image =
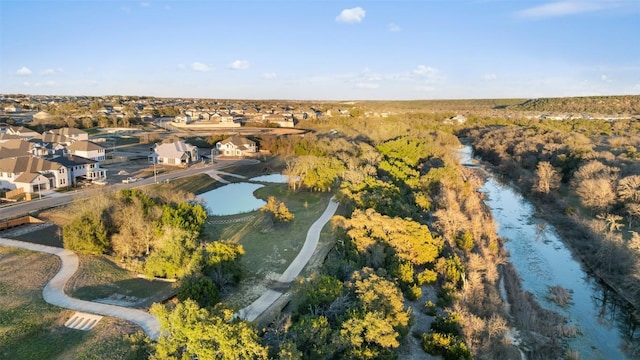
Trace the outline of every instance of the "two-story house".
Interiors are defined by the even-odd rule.
[[[257,146],[255,142],[244,137],[234,135],[224,140],[220,141],[216,144],[216,149],[219,154],[225,156],[249,156],[257,152]]]

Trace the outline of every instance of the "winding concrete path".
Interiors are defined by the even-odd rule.
[[[64,291],[65,285],[78,268],[79,261],[77,255],[71,251],[65,249],[3,238],[0,237],[0,245],[5,246],[19,248],[56,255],[61,259],[61,265],[59,270],[43,289],[43,297],[46,302],[57,306],[78,311],[123,319],[139,325],[151,339],[157,340],[160,334],[160,324],[157,318],[144,311],[125,307],[82,300],[70,297]],[[291,283],[300,273],[309,261],[316,249],[322,229],[335,213],[339,204],[332,196],[324,212],[312,225],[308,230],[304,245],[296,257],[277,281],[283,283]],[[238,312],[238,316],[249,321],[253,321],[282,296],[283,292],[269,289],[258,299]]]
[[[66,295],[64,289],[67,282],[77,270],[79,262],[76,254],[70,251],[65,249],[19,241],[4,238],[0,238],[0,245],[30,250],[52,254],[58,256],[61,260],[61,265],[59,270],[43,289],[43,298],[47,303],[69,309],[123,319],[134,323],[140,326],[151,339],[156,340],[160,333],[160,324],[157,318],[145,311],[107,304],[105,304],[82,300],[70,297]]]
[[[318,244],[321,231],[325,225],[335,213],[339,204],[332,196],[324,212],[312,225],[308,230],[305,242],[302,248],[296,257],[278,280],[281,283],[291,283],[301,272],[311,258]],[[280,291],[269,289],[261,296],[251,304],[239,311],[237,315],[241,318],[249,321],[253,321],[265,311],[277,300],[284,294]]]

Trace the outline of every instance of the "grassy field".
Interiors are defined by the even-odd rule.
[[[256,196],[265,200],[268,196],[273,196],[284,203],[295,216],[294,222],[287,224],[276,224],[272,222],[269,216],[258,211],[240,216],[214,217],[205,230],[207,237],[212,240],[224,240],[240,244],[244,247],[245,251],[242,261],[245,277],[237,290],[226,296],[223,300],[239,308],[247,305],[258,297],[289,265],[298,253],[304,243],[308,229],[325,210],[331,195],[326,193],[291,192],[285,184],[271,184],[256,190]],[[239,217],[245,217],[253,214],[253,219],[248,221],[222,224],[219,222]]]
[[[58,269],[59,261],[55,256],[16,249],[0,247],[0,359],[93,359],[104,358],[104,354],[109,354],[108,359],[127,359],[130,355],[129,344],[123,336],[140,330],[136,326],[116,319],[103,318],[94,329],[88,332],[70,329],[62,326],[74,312],[56,307],[45,303],[42,297],[42,288]]]
[[[107,257],[101,256],[82,255],[80,259],[79,269],[67,284],[67,291],[70,296],[89,301],[108,298],[123,302],[119,304],[142,308],[147,308],[154,302],[160,302],[174,295],[176,291],[175,283],[156,281],[138,278],[137,274],[126,270],[120,267]]]

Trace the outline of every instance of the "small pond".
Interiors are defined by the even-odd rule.
[[[279,174],[271,174],[267,175],[264,175],[256,177],[249,179],[252,181],[260,182],[273,183],[287,183],[288,181],[288,177],[287,175]]]
[[[198,198],[204,200],[207,209],[210,215],[221,216],[238,214],[255,211],[267,203],[262,200],[257,198],[252,194],[257,190],[265,185],[249,183],[232,183],[198,195]]]

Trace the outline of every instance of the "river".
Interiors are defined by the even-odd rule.
[[[486,195],[485,204],[489,206],[496,222],[498,235],[507,240],[504,245],[510,256],[510,260],[521,277],[523,290],[531,292],[542,306],[564,315],[570,323],[578,328],[581,334],[569,340],[569,346],[580,354],[580,359],[632,359],[622,350],[630,339],[631,328],[628,307],[613,291],[600,283],[584,271],[579,261],[576,261],[553,227],[545,221],[534,216],[535,207],[511,187],[502,183],[489,173],[489,177],[480,190]],[[560,286],[570,291],[573,296],[572,303],[563,308],[548,300],[548,286]],[[460,153],[461,163],[466,166],[479,166],[473,162],[471,146],[465,146]]]

